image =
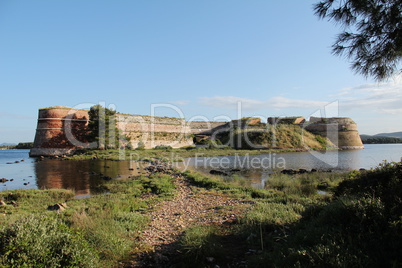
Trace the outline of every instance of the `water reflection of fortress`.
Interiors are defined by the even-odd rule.
[[[194,140],[211,136],[218,132],[230,131],[233,127],[245,129],[255,125],[292,124],[301,126],[305,130],[326,137],[341,149],[357,149],[363,147],[355,122],[349,118],[331,118],[311,117],[309,123],[302,117],[269,117],[266,123],[262,123],[260,118],[251,118],[235,120],[228,122],[188,122],[181,118],[160,117],[120,114],[115,114],[116,127],[125,135],[131,138],[130,143],[135,149],[140,141],[149,149],[159,145],[165,145],[177,148],[194,144]],[[67,155],[73,153],[76,148],[89,146],[85,139],[89,117],[87,110],[81,110],[65,107],[56,106],[49,108],[39,109],[38,121],[34,143],[34,147],[31,151],[31,156],[43,156]]]
[[[35,163],[35,172],[37,180],[37,184],[39,189],[74,189],[77,195],[83,195],[90,194],[90,176],[88,172],[80,172],[80,170],[89,170],[89,161],[65,161],[49,160],[45,160],[40,162]],[[82,174],[76,174],[77,171]]]
[[[39,189],[71,189],[75,191],[76,195],[87,195],[103,190],[99,187],[105,182],[102,178],[104,176],[115,178],[126,178],[129,176],[136,176],[145,173],[144,169],[139,164],[132,161],[118,161],[96,160],[66,161],[62,161],[54,159],[47,159],[35,163],[35,173],[37,180],[37,185]]]

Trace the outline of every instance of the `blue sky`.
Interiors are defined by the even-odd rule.
[[[312,6],[316,1],[216,0],[191,1],[183,0],[119,0],[115,1],[107,0],[1,0],[0,6],[0,95],[2,100],[0,108],[0,142],[33,141],[38,109],[56,105],[75,107],[101,103],[114,106],[121,113],[168,116],[183,116],[187,119],[205,117],[212,121],[226,117],[235,119],[239,116],[281,116],[302,115],[307,117],[335,103],[340,108],[327,115],[351,117],[358,123],[360,133],[373,134],[384,132],[402,131],[402,78],[396,77],[380,84],[351,72],[348,60],[331,55],[331,45],[340,29],[330,22],[318,19],[313,13]],[[155,105],[166,104],[151,111]],[[240,102],[242,108],[240,114],[237,108]]]

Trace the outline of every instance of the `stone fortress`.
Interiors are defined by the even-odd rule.
[[[233,127],[244,129],[250,126],[257,125],[264,126],[260,118],[250,118],[235,120],[231,122],[188,122],[180,118],[146,116],[142,115],[132,115],[116,113],[115,118],[116,126],[122,134],[130,138],[131,147],[135,149],[140,142],[147,148],[153,148],[157,146],[170,146],[174,148],[189,146],[202,139],[207,139],[219,132],[230,131]],[[39,109],[37,128],[33,147],[30,152],[30,156],[49,156],[72,155],[77,148],[89,148],[95,145],[86,142],[85,137],[88,132],[89,115],[87,110],[80,110],[67,107],[57,106]],[[271,125],[280,124],[292,124],[299,125],[309,132],[327,138],[340,149],[362,149],[363,145],[358,132],[357,125],[349,118],[327,118],[311,117],[309,123],[302,117],[269,117],[267,124]]]

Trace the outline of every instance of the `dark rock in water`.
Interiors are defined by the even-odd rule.
[[[13,163],[20,163],[20,161],[16,161]]]
[[[5,178],[1,178],[0,181],[2,183],[4,183],[8,181],[9,180]]]
[[[5,164],[14,164],[12,162],[8,162]]]
[[[161,161],[151,161],[151,165],[144,168],[144,170],[145,170],[153,174],[158,172],[163,173],[168,173],[168,174],[172,172],[172,168],[168,165],[165,163]],[[138,167],[137,169],[139,169]]]
[[[30,182],[26,182],[26,183],[23,184],[26,185],[30,184]]]
[[[305,169],[299,169],[298,173],[300,174],[304,174],[309,172]]]
[[[218,175],[227,176],[228,174],[222,171],[218,170],[210,170],[210,172],[209,173],[213,175]]]

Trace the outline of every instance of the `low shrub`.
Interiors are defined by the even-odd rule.
[[[252,257],[249,263],[250,267],[265,267],[265,263],[269,263],[274,267],[400,267],[402,263],[402,214],[401,210],[402,168],[402,163],[385,163],[377,168],[367,171],[353,172],[349,179],[343,180],[335,190],[336,194],[335,199],[328,203],[314,204],[307,207],[305,211],[301,213],[302,217],[299,221],[295,221],[290,227],[286,239],[276,241],[271,244],[273,251],[267,251],[260,255]],[[248,218],[252,218],[255,222],[262,221],[267,217],[266,221],[273,220],[268,215],[268,208],[264,210],[259,204],[260,208],[249,213]],[[270,214],[274,217],[285,217],[282,215]],[[278,224],[275,220],[272,224]]]
[[[168,151],[174,149],[170,146],[164,145],[157,145],[159,146],[155,146],[154,149],[160,150],[164,150]]]
[[[82,235],[74,231],[64,224],[55,218],[43,216],[32,216],[23,218],[13,224],[3,227],[0,232],[0,261],[1,267],[98,267],[99,257]]]
[[[368,197],[379,197],[384,204],[387,215],[391,220],[399,220],[399,216],[402,216],[402,205],[401,201],[402,193],[402,163],[392,163],[384,162],[377,168],[367,171],[355,172],[351,174],[350,178],[341,183],[335,192],[337,196],[345,196]]]
[[[139,141],[137,145],[136,151],[137,150],[145,150],[145,143],[143,141]]]

